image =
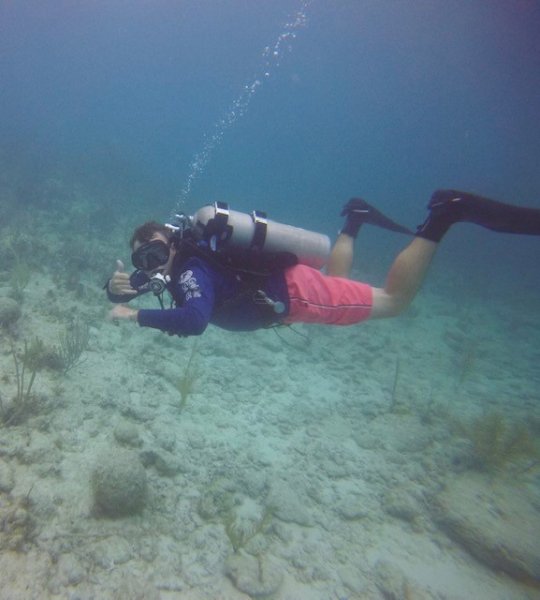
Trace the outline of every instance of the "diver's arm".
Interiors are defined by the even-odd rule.
[[[189,336],[190,335],[199,335],[203,333],[207,326],[209,321],[209,310],[211,314],[207,301],[193,301],[188,304],[179,308],[163,309],[133,309],[123,304],[119,304],[112,309],[108,314],[108,320],[112,321],[121,320],[129,320],[138,322],[140,326],[154,328],[172,334]]]
[[[136,311],[129,318],[135,320],[143,327],[149,327],[161,330],[171,334],[189,336],[202,334],[205,330],[209,322],[209,316],[205,307],[196,306],[201,303],[193,302],[191,304],[181,307],[162,310],[158,309],[143,309]]]
[[[169,309],[141,309],[137,311],[124,307],[127,312],[125,317],[137,321],[140,326],[159,329],[171,334],[184,335],[199,335],[203,333],[209,323],[215,303],[215,274],[201,263],[189,262],[187,268],[180,275],[175,285],[174,296],[180,306]]]

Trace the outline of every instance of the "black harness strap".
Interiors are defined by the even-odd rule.
[[[265,212],[259,211],[252,211],[252,217],[254,225],[254,231],[252,239],[250,244],[250,248],[260,252],[263,250],[266,239],[268,226],[267,216]]]

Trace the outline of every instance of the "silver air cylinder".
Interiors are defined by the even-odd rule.
[[[246,249],[252,248],[265,253],[289,252],[295,255],[299,263],[319,269],[323,267],[327,261],[330,254],[331,244],[329,237],[325,235],[266,219],[266,214],[255,211],[251,214],[247,214],[229,209],[226,203],[217,202],[212,205],[207,205],[198,210],[193,216],[192,225],[196,237],[206,240],[214,250],[228,247]]]

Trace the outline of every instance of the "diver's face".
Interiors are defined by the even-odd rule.
[[[165,276],[169,274],[171,269],[176,250],[172,247],[167,237],[158,232],[153,235],[149,242],[143,243],[136,241],[133,246],[132,261],[134,266],[150,277],[158,273],[160,273]]]

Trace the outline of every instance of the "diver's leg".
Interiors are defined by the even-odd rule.
[[[332,276],[349,277],[353,262],[354,246],[354,242],[362,225],[366,223],[397,232],[412,235],[413,232],[393,221],[387,217],[364,200],[360,198],[351,198],[341,211],[341,216],[345,216],[346,220],[345,224],[333,248],[328,262],[327,273]]]
[[[452,225],[459,222],[470,222],[498,232],[531,235],[540,235],[540,209],[519,207],[503,203],[469,193],[452,190],[437,190],[432,196],[428,205],[429,215],[423,224],[419,226],[416,236],[412,243],[399,254],[391,268],[384,289],[373,288],[373,306],[371,318],[395,316],[407,308],[420,288],[439,243]]]
[[[438,246],[437,243],[417,237],[396,258],[389,272],[384,288],[375,288],[370,285],[339,276],[329,277],[300,264],[287,271],[292,316],[290,322],[297,320],[338,325],[347,325],[361,322],[367,319],[390,317],[396,316],[408,307],[421,286]],[[342,235],[337,240],[352,249],[353,237]],[[297,280],[301,280],[305,271],[307,275],[301,285],[297,285]],[[304,313],[310,313],[306,316],[299,317]]]
[[[453,190],[438,190],[433,193],[428,207],[431,212],[425,222],[419,226],[416,235],[435,242],[439,242],[450,227],[456,222],[470,222],[498,232],[531,235],[540,235],[540,209],[521,207],[503,203],[470,193]]]
[[[373,304],[370,318],[380,318],[396,316],[409,306],[420,288],[437,249],[438,244],[432,241],[418,237],[416,237],[396,258],[389,271],[384,289],[380,288],[373,288]]]
[[[332,249],[328,262],[326,271],[328,275],[340,277],[349,278],[353,262],[354,244],[355,238],[345,233],[340,233]]]

